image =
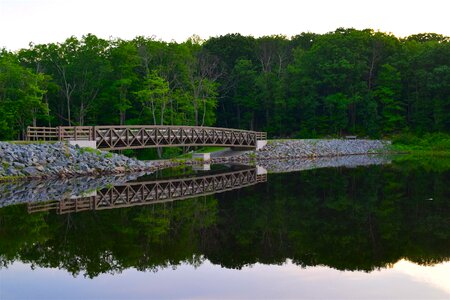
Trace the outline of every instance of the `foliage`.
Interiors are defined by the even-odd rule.
[[[442,133],[427,133],[423,135],[419,136],[414,135],[410,133],[403,133],[405,134],[400,134],[393,137],[393,145],[395,149],[400,150],[411,151],[414,153],[420,152],[424,152],[434,154],[450,154],[450,135]]]
[[[91,34],[79,38],[71,37],[61,43],[33,45],[14,54],[3,51],[0,57],[0,139],[17,137],[27,125],[103,125],[122,124],[206,125],[268,131],[270,137],[307,137],[352,135],[378,137],[387,136],[408,132],[419,135],[438,132],[450,133],[450,38],[432,33],[419,34],[400,39],[392,35],[368,29],[360,30],[339,28],[324,34],[302,33],[291,38],[279,35],[256,38],[237,34],[229,34],[211,38],[205,41],[195,36],[182,43],[157,41],[152,38],[138,37],[132,40],[103,40]]]
[[[23,137],[25,133],[26,126],[36,124],[36,119],[40,117],[44,118],[48,112],[48,108],[46,103],[44,103],[45,85],[47,77],[42,74],[35,74],[30,70],[20,65],[16,57],[12,54],[1,50],[0,55],[0,139],[9,139]]]

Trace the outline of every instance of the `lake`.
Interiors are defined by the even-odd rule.
[[[211,166],[211,170],[178,168],[147,175],[131,176],[124,178],[80,179],[63,182],[49,182],[13,183],[0,186],[0,299],[80,299],[267,298],[282,298],[433,299],[450,299],[450,161],[446,159],[368,158],[355,157],[312,161],[265,162],[263,168],[252,166]]]

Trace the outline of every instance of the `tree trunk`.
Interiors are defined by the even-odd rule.
[[[201,126],[204,126],[206,113],[206,99],[203,99],[203,111],[202,122]]]
[[[198,126],[198,105],[196,99],[194,102],[194,116],[195,126]]]
[[[125,111],[119,111],[119,117],[120,125],[124,125],[125,121],[125,115],[126,117]]]
[[[240,121],[240,106],[238,103],[236,108],[237,110],[236,115],[237,113],[237,118],[238,128],[241,128]]]
[[[68,125],[71,126],[71,116],[70,101],[70,97],[68,94],[66,97],[67,102],[67,106],[68,120]]]

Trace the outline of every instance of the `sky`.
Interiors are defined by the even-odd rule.
[[[417,33],[432,32],[450,36],[450,0],[379,0],[375,1],[359,0],[223,0],[45,0],[0,0],[0,46],[12,50],[27,47],[30,42],[37,44],[63,41],[70,36],[80,37],[84,34],[91,33],[103,38],[114,38],[131,39],[140,35],[164,40],[181,42],[195,34],[203,38],[231,33],[239,33],[257,37],[265,35],[282,34],[289,37],[303,32],[326,33],[340,27],[350,27],[358,29],[370,28],[402,37]]]

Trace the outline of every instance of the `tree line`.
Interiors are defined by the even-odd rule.
[[[414,35],[401,39],[389,34],[370,30],[340,29],[325,34],[303,33],[289,38],[280,35],[257,37],[229,34],[204,40],[195,36],[182,43],[160,41],[153,38],[137,37],[132,40],[105,40],[89,34],[81,38],[71,37],[63,42],[35,45],[12,53],[4,49],[0,51],[0,139],[14,139],[23,136],[26,126],[141,124],[190,125],[210,125],[266,131],[273,137],[312,137],[349,134],[377,137],[408,131],[417,134],[432,132],[450,132],[450,37],[432,33]]]

